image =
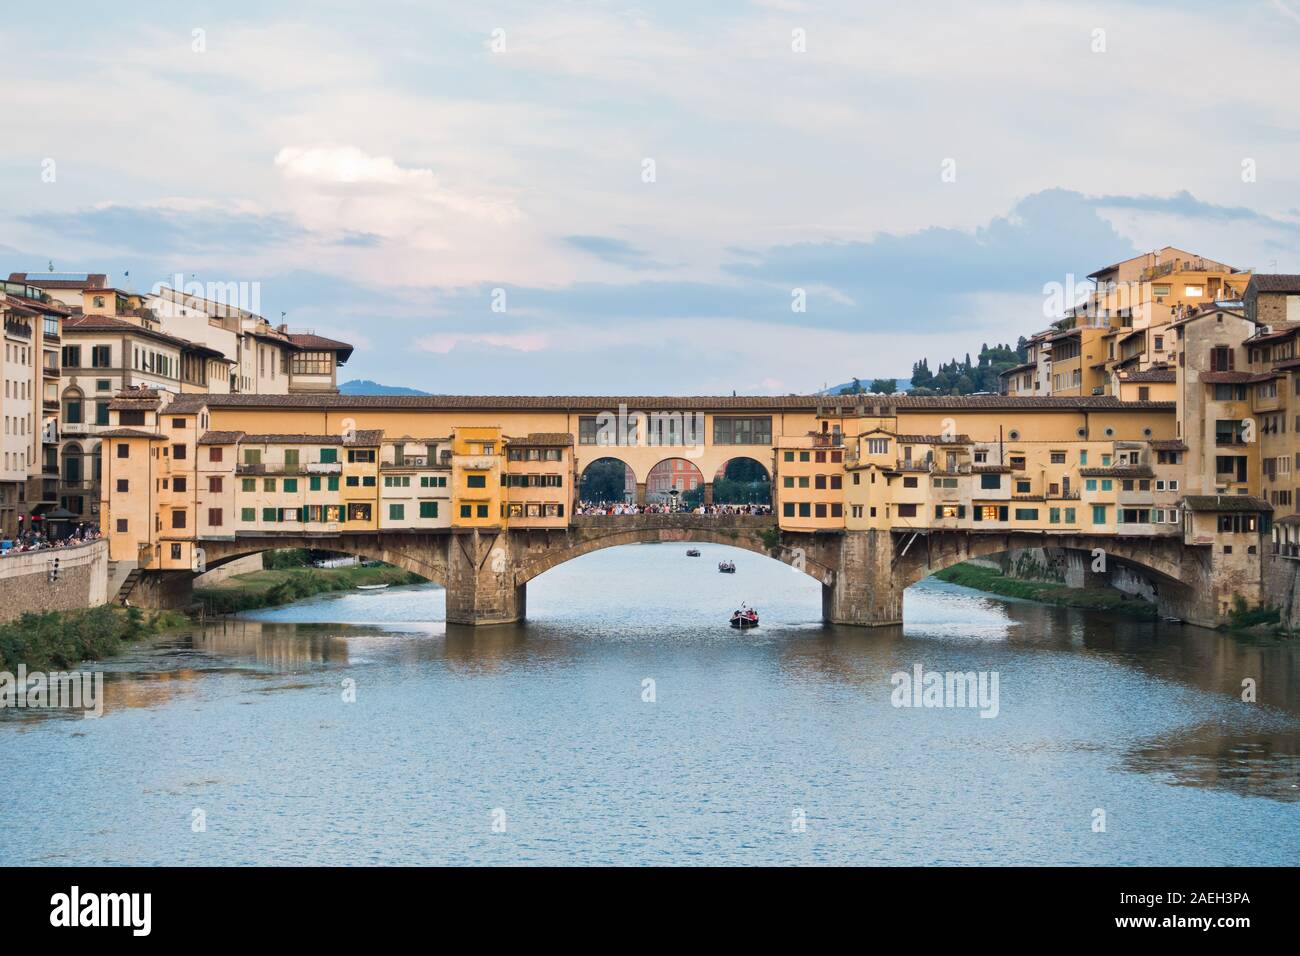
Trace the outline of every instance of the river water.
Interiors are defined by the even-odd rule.
[[[472,630],[443,624],[443,591],[432,585],[330,595],[214,625],[104,663],[107,709],[101,718],[0,713],[0,757],[9,774],[0,806],[0,864],[1294,864],[1300,862],[1300,643],[1252,642],[1197,629],[998,599],[931,580],[907,591],[904,627],[873,630],[824,626],[813,580],[758,554],[700,544],[701,559],[684,556],[685,545],[643,545],[600,551],[552,570],[529,585],[527,624]],[[985,718],[978,707],[895,707],[893,673],[976,672],[986,678]],[[735,632],[725,624],[741,601],[755,604],[763,616],[758,631]],[[1255,682],[1257,702],[1241,700],[1244,679]],[[736,575],[718,575],[718,559],[734,559]]]

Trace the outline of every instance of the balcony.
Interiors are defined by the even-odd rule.
[[[16,338],[30,339],[32,335],[32,331],[31,326],[27,323],[11,319],[7,319],[4,324],[5,333]]]
[[[303,474],[304,470],[301,466],[295,465],[268,463],[246,463],[237,463],[235,471],[237,475],[295,476]],[[336,465],[332,466],[337,470],[342,466]],[[306,470],[310,472],[312,466],[308,465]]]
[[[430,467],[430,461],[428,456],[403,456],[402,458],[389,462],[381,462],[381,469],[424,468]]]
[[[305,466],[307,474],[320,475],[340,474],[342,469],[341,463],[337,462],[318,462],[316,463],[310,463]]]

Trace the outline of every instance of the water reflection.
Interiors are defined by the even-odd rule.
[[[60,859],[89,862],[242,862],[253,845],[285,862],[797,862],[1294,863],[1300,743],[1300,649],[1293,643],[1247,642],[1216,632],[996,599],[930,580],[907,593],[904,626],[869,630],[822,625],[818,584],[760,556],[705,544],[703,560],[682,558],[676,545],[619,548],[570,562],[530,584],[528,623],[476,629],[442,623],[443,591],[433,585],[329,596],[212,625],[186,639],[162,641],[104,665],[108,717],[99,721],[0,720],[0,743],[66,782],[55,792],[16,790],[0,824],[27,827]],[[1002,712],[990,721],[974,712],[891,707],[889,675],[919,664],[938,671],[998,671]],[[158,835],[160,819],[182,818],[199,799],[227,808],[204,843]],[[741,599],[761,607],[764,627],[738,636],[725,618]],[[483,808],[509,805],[513,823],[508,843],[480,831]],[[787,820],[793,806],[806,808],[813,837],[791,843]],[[1107,806],[1116,831],[1099,840],[1088,826],[1092,807]],[[736,560],[737,575],[707,574],[723,556]],[[356,704],[340,704],[340,681],[355,681]],[[1241,681],[1255,680],[1259,702],[1242,703]],[[328,821],[308,835],[289,820]],[[99,805],[121,808],[118,818],[98,814]],[[18,859],[0,843],[0,862]]]

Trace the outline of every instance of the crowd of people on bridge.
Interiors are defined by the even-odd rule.
[[[51,535],[41,530],[27,529],[14,538],[0,541],[0,556],[76,546],[100,538],[101,534],[98,528],[91,525],[79,524],[65,535]]]
[[[580,501],[574,513],[578,515],[616,516],[652,514],[686,514],[715,516],[736,515],[769,516],[773,513],[770,504],[710,504],[690,508],[683,505],[670,503],[651,503],[640,505],[625,502],[589,501]]]

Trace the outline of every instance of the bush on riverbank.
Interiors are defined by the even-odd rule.
[[[1116,612],[1145,619],[1155,619],[1158,615],[1155,605],[1111,588],[1073,588],[1051,583],[1021,580],[1004,576],[997,570],[971,564],[958,564],[939,572],[935,576],[946,582],[1004,596],[1069,607]]]
[[[30,670],[64,669],[86,660],[97,660],[119,653],[124,643],[188,622],[179,612],[160,611],[147,614],[138,608],[125,609],[105,605],[85,610],[25,614],[15,621],[0,626],[0,668],[12,672],[20,662]]]
[[[208,614],[223,614],[282,605],[323,593],[349,590],[364,584],[405,585],[423,583],[424,579],[414,574],[392,566],[383,565],[375,567],[356,566],[332,569],[304,569],[288,568],[237,575],[214,587],[195,590],[195,598]]]

